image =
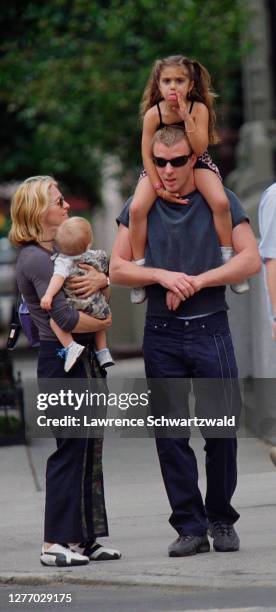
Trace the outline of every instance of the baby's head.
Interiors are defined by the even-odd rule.
[[[55,241],[61,253],[71,256],[80,255],[83,253],[92,245],[93,237],[92,229],[90,223],[85,219],[81,217],[71,217],[63,222],[58,228]]]

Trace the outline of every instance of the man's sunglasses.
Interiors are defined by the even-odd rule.
[[[176,157],[171,159],[167,159],[160,157],[155,157],[154,155],[153,160],[154,162],[157,167],[164,167],[169,163],[174,167],[180,167],[186,165],[188,161],[193,154],[193,153],[188,154],[190,155],[185,155]]]

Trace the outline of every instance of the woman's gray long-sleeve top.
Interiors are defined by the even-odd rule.
[[[52,332],[49,321],[51,317],[63,331],[71,332],[79,321],[79,312],[69,305],[62,289],[54,298],[50,311],[43,310],[40,306],[40,300],[46,291],[54,270],[54,263],[50,257],[54,254],[36,243],[30,243],[21,248],[18,258],[16,268],[16,277],[19,291],[23,296],[28,306],[32,318],[38,329],[40,340],[56,340],[56,335]]]

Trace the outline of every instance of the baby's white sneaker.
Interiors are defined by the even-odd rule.
[[[69,346],[65,348],[65,363],[64,368],[65,372],[69,372],[70,370],[78,360],[85,348],[83,345],[81,345],[74,341],[73,340]]]
[[[115,363],[110,352],[108,348],[105,348],[95,352],[98,362],[100,366],[105,368],[108,367],[115,365]]]

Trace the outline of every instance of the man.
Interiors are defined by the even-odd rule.
[[[260,263],[256,242],[246,217],[236,197],[229,191],[233,221],[233,244],[237,255],[223,266],[210,208],[195,187],[193,169],[196,159],[182,129],[171,126],[158,131],[153,138],[153,157],[161,180],[167,190],[189,199],[189,204],[171,204],[157,198],[148,216],[148,242],[146,252],[146,268],[141,268],[131,262],[131,249],[128,232],[127,205],[119,217],[120,226],[113,250],[110,269],[112,282],[128,286],[146,286],[148,301],[144,341],[144,355],[147,378],[186,378],[233,379],[237,377],[237,369],[227,320],[224,283],[235,283],[259,271]],[[169,548],[169,556],[182,556],[209,551],[210,547],[207,535],[207,528],[214,539],[214,548],[219,551],[239,550],[239,539],[233,527],[239,516],[230,503],[236,486],[236,437],[229,439],[206,438],[206,460],[207,492],[204,506],[197,482],[198,478],[196,460],[188,438],[157,438],[156,442],[162,474],[172,510],[170,522],[180,535]]]
[[[270,312],[272,327],[272,336],[275,341],[276,339],[276,183],[273,183],[270,187],[266,189],[261,198],[259,209],[259,223],[261,240],[259,247],[261,256],[265,264],[266,280],[268,292]]]
[[[265,190],[261,198],[259,208],[259,224],[261,239],[259,247],[260,252],[265,268],[265,274],[267,295],[268,299],[269,313],[272,329],[272,338],[276,342],[276,183],[273,183],[270,187]],[[271,450],[270,454],[272,462],[276,465],[276,447],[274,446]]]

